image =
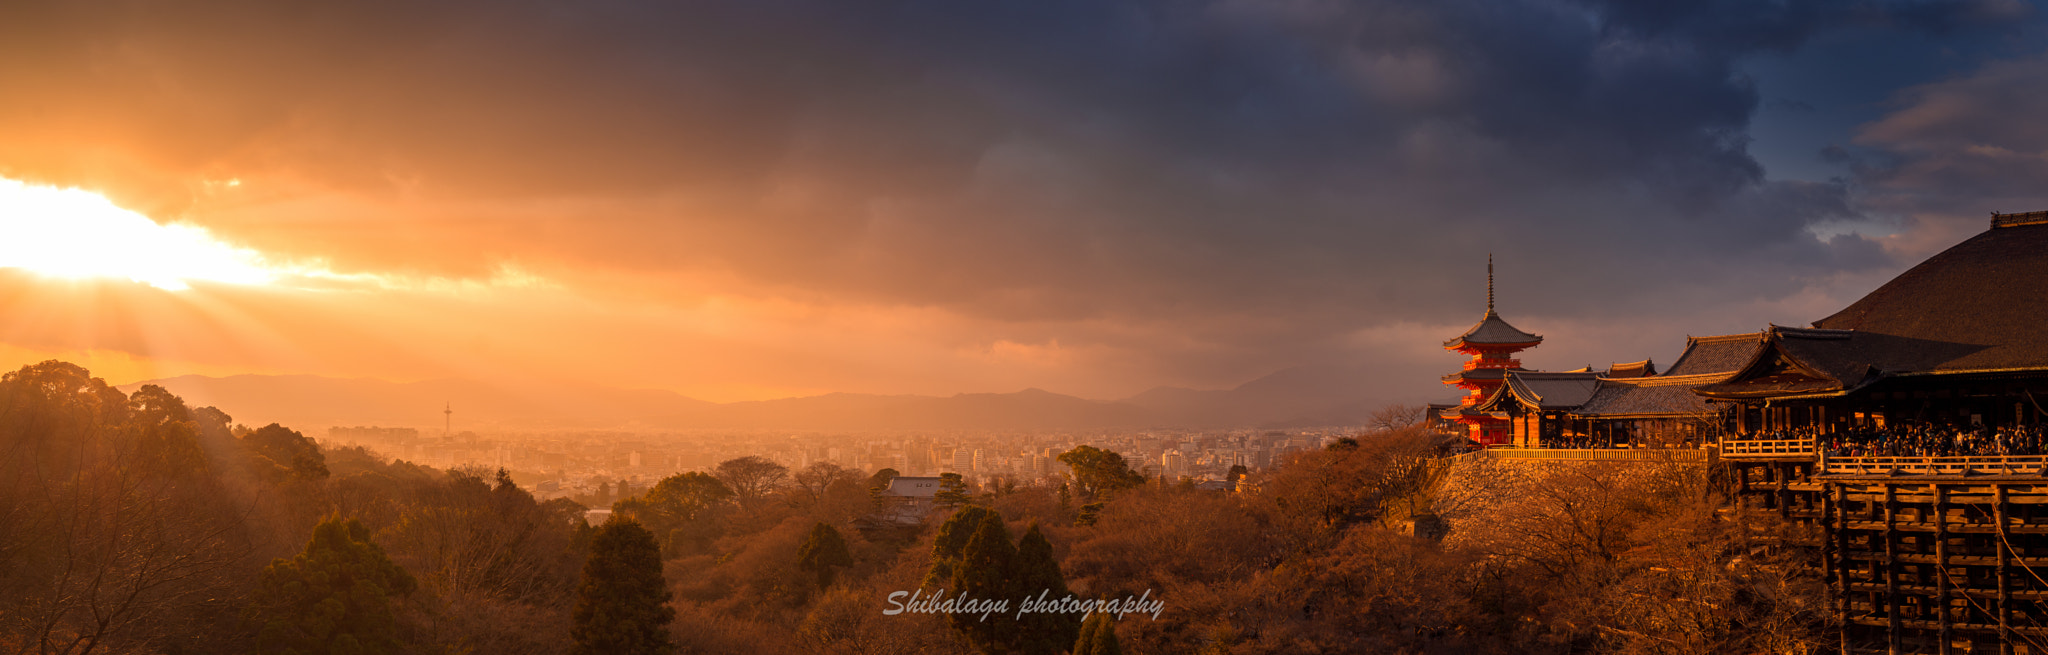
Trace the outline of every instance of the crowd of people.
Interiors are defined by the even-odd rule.
[[[1585,449],[1608,448],[1612,447],[1606,440],[1590,435],[1570,435],[1566,436],[1544,436],[1541,441],[1543,448],[1562,449]]]
[[[2007,456],[2048,454],[2048,430],[2038,425],[1989,427],[1985,426],[1900,422],[1879,428],[1863,427],[1826,432],[1816,426],[1756,433],[1740,437],[1744,440],[1773,440],[1812,439],[1832,457],[1893,456]]]

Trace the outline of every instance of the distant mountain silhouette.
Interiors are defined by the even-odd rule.
[[[1124,403],[1101,402],[1034,389],[1005,394],[979,393],[941,397],[837,393],[810,397],[730,403],[682,417],[676,422],[723,428],[766,427],[823,430],[918,429],[1077,429],[1111,427],[1143,427],[1159,423],[1161,418],[1140,407]]]
[[[183,398],[189,406],[216,406],[244,424],[331,425],[441,426],[444,405],[454,409],[457,429],[512,426],[609,428],[668,417],[717,406],[672,392],[653,390],[627,390],[584,385],[490,384],[469,380],[449,379],[402,383],[371,379],[349,379],[304,375],[239,375],[219,378],[192,375],[127,384],[120,388],[128,392],[144,384],[156,384]]]
[[[1318,425],[1360,425],[1381,404],[1367,397],[1369,369],[1363,366],[1332,364],[1288,368],[1251,381],[1229,390],[1198,390],[1175,387],[1158,387],[1121,400],[1195,426],[1241,426],[1280,427]]]
[[[620,389],[583,385],[487,383],[452,379],[404,383],[301,375],[182,376],[121,386],[127,392],[145,384],[157,384],[184,398],[190,406],[216,406],[249,426],[278,422],[290,426],[370,425],[427,427],[441,425],[443,402],[453,406],[456,430],[502,428],[525,429],[785,429],[808,430],[983,429],[1025,430],[1166,427],[1270,427],[1360,424],[1376,405],[1358,397],[1362,368],[1325,366],[1290,368],[1225,391],[1160,387],[1117,401],[1090,400],[1034,388],[1012,393],[969,393],[945,397],[843,393],[760,401],[713,403],[666,391]]]

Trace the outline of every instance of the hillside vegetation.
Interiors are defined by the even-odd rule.
[[[1068,652],[1072,633],[1089,653],[1809,653],[1824,633],[1825,587],[1758,537],[1790,529],[1767,518],[1724,513],[1704,471],[1683,467],[1446,467],[1438,441],[1412,426],[1357,436],[1253,474],[1235,494],[1137,476],[1112,452],[1077,447],[1062,478],[974,487],[950,480],[943,509],[921,526],[898,526],[874,520],[890,471],[851,471],[826,463],[795,471],[753,456],[669,478],[612,506],[617,517],[601,531],[569,500],[538,501],[500,471],[431,469],[354,450],[324,450],[284,425],[245,428],[214,408],[194,408],[154,385],[124,395],[71,364],[49,361],[0,376],[0,563],[0,650],[24,653],[243,653],[256,652],[563,653],[628,642],[649,652],[853,653]],[[1003,593],[1062,587],[1085,599],[1141,597],[1161,602],[1159,611],[1081,622],[1081,618],[992,616],[995,626],[934,613],[888,613],[893,594],[965,587]],[[1448,525],[1441,538],[1409,536],[1413,526]]]

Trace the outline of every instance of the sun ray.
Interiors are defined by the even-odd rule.
[[[97,193],[74,188],[65,189],[0,179],[0,267],[24,269],[45,276],[72,278],[101,277],[125,278],[167,290],[188,289],[187,281],[202,280],[240,284],[264,284],[275,277],[258,252],[217,241],[205,228],[181,224],[161,225],[141,214],[120,207]]]

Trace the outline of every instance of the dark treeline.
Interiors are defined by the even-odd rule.
[[[499,471],[437,471],[351,449],[326,451],[284,426],[243,429],[218,410],[190,407],[154,386],[125,396],[71,364],[48,362],[0,376],[0,653],[411,653],[730,652],[777,653],[1647,653],[1802,652],[1817,643],[1826,601],[1819,581],[1751,536],[1787,528],[1722,510],[1704,472],[1677,469],[1448,467],[1438,440],[1417,427],[1391,428],[1297,455],[1273,470],[1252,473],[1235,494],[1142,477],[1115,453],[1082,446],[1060,457],[1070,472],[1042,482],[945,480],[937,513],[920,525],[891,523],[882,493],[895,471],[852,471],[824,462],[796,471],[754,456],[671,477],[614,502],[612,522],[590,527],[570,500],[538,502]],[[1164,603],[1158,616],[1014,615],[1014,611],[981,621],[934,613],[887,614],[893,593],[944,591],[989,598],[1071,594],[1084,599],[1144,597]]]
[[[326,647],[353,640],[369,652],[565,652],[569,646],[569,614],[590,530],[581,520],[583,508],[567,501],[541,503],[496,472],[444,471],[381,461],[360,450],[323,451],[303,435],[276,424],[252,430],[233,425],[229,416],[212,408],[192,408],[154,385],[127,396],[77,366],[53,360],[0,376],[0,619],[0,653],[149,653],[331,652]],[[309,597],[339,579],[324,566],[392,594],[390,607],[341,612],[320,602],[354,593],[354,588]],[[382,579],[363,572],[379,560],[393,569]]]

